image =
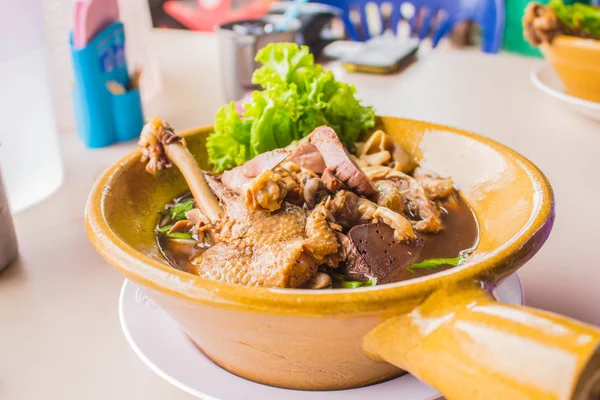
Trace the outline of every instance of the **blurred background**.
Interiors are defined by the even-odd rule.
[[[5,0],[7,12],[3,16],[2,52],[0,66],[5,74],[14,78],[6,83],[11,85],[0,96],[3,105],[15,116],[11,129],[24,133],[17,136],[6,134],[0,137],[0,156],[11,202],[15,211],[23,209],[46,196],[59,186],[63,178],[55,132],[72,132],[77,129],[73,100],[74,77],[69,42],[74,19],[73,0],[31,0],[27,2]],[[156,51],[173,45],[170,62],[190,64],[194,74],[211,73],[198,65],[192,66],[191,58],[218,57],[212,49],[190,48],[190,52],[200,52],[191,56],[179,45],[181,34],[170,34],[166,31],[187,31],[186,35],[217,36],[217,26],[233,20],[257,19],[267,15],[282,15],[292,2],[277,2],[273,0],[117,0],[127,40],[126,57],[130,70],[137,66],[143,68],[140,85],[141,100],[146,112],[181,113],[164,103],[164,90],[185,93],[184,76],[173,77],[161,70]],[[395,16],[391,2],[353,2],[349,0],[324,0],[301,5],[295,16],[301,21],[299,41],[309,45],[318,56],[325,46],[337,40],[349,39],[361,41],[390,32],[409,36],[411,16],[419,13],[410,3],[401,4],[402,19]],[[480,0],[472,3],[489,5],[497,12],[494,23],[500,29],[487,52],[505,51],[528,57],[541,57],[541,53],[524,40],[521,20],[528,0]],[[486,46],[480,23],[469,20],[454,25],[442,45],[462,46]],[[28,151],[28,157],[15,155],[25,153],[19,148],[33,139],[28,132],[36,132],[38,154]],[[24,101],[28,107],[36,107],[38,118],[30,120],[25,112]],[[43,170],[25,158],[39,159],[43,156],[47,162]],[[232,98],[221,89],[212,95],[219,97],[215,104]],[[39,181],[39,186],[23,185],[23,176]],[[423,39],[421,46],[426,48],[431,41],[419,32]],[[227,70],[227,74],[242,74],[239,70]],[[164,89],[165,80],[170,80],[168,88]],[[225,53],[221,46],[220,57]]]
[[[565,314],[596,325],[600,324],[597,257],[595,251],[600,221],[594,200],[600,193],[595,184],[599,144],[600,98],[586,99],[566,90],[553,65],[523,37],[522,19],[529,0],[291,0],[0,0],[0,105],[4,117],[0,137],[0,201],[0,256],[3,242],[15,249],[0,265],[14,263],[0,275],[0,321],[0,343],[11,343],[0,354],[10,362],[0,363],[0,399],[76,398],[189,399],[148,371],[127,348],[118,323],[115,298],[123,282],[121,275],[109,268],[92,247],[85,232],[84,206],[90,190],[102,172],[134,149],[144,119],[158,114],[178,131],[213,123],[217,110],[229,100],[248,99],[256,50],[270,41],[293,41],[306,45],[339,80],[356,86],[359,97],[379,113],[454,126],[498,140],[532,160],[551,179],[560,213],[548,244],[519,274],[526,290],[527,304]],[[576,73],[582,86],[600,82],[600,62],[595,62],[596,75]],[[94,140],[106,133],[95,130],[110,119],[108,137]],[[119,11],[102,21],[108,3]],[[15,229],[19,240],[20,258],[16,258]],[[581,70],[593,70],[582,56]],[[78,377],[65,386],[64,376]],[[591,40],[600,54],[600,40]],[[365,50],[370,56],[351,56]],[[43,332],[32,340],[32,332]],[[586,5],[599,0],[580,1]]]

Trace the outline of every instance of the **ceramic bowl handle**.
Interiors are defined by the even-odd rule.
[[[600,390],[600,354],[597,350],[600,342],[600,331],[588,325],[554,314],[522,306],[515,306],[498,303],[477,284],[467,287],[443,289],[433,293],[427,300],[408,314],[389,318],[365,336],[363,346],[368,355],[377,360],[386,361],[403,369],[436,388],[449,400],[462,399],[591,399],[590,394]]]

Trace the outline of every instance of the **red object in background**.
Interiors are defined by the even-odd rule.
[[[213,31],[217,25],[234,20],[253,19],[259,18],[268,12],[270,3],[274,0],[251,0],[245,5],[234,10],[232,8],[231,0],[218,0],[217,7],[208,7],[204,5],[202,0],[198,0],[191,2],[185,1],[171,0],[166,2],[163,6],[164,11],[173,18],[190,30],[201,31]]]

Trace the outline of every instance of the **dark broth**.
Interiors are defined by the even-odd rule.
[[[157,231],[157,242],[161,252],[173,267],[187,272],[194,273],[194,266],[190,261],[199,256],[208,248],[200,246],[194,241],[184,240],[172,240],[161,234]],[[193,197],[190,192],[178,198],[172,203],[170,205],[180,202],[193,201]]]
[[[474,248],[478,240],[478,225],[474,213],[463,198],[459,195],[454,195],[447,201],[443,203],[443,208],[447,211],[443,216],[443,221],[445,226],[444,230],[436,234],[429,234],[417,233],[418,236],[423,239],[425,243],[417,263],[429,259],[444,258],[453,258],[462,254],[467,255],[469,251]],[[389,275],[380,283],[392,283],[427,275],[453,268],[453,266],[445,265],[436,268],[418,269],[409,270],[403,269],[397,271]]]
[[[417,262],[431,259],[444,258],[452,258],[466,254],[477,245],[478,235],[478,225],[474,214],[464,199],[458,193],[442,203],[444,211],[443,220],[446,229],[436,234],[429,234],[417,233],[426,242]],[[195,273],[195,267],[190,261],[201,255],[208,247],[201,247],[188,240],[176,240],[168,239],[161,234],[157,234],[157,241],[162,253],[172,266],[190,273]],[[397,282],[431,274],[452,268],[452,265],[443,265],[435,268],[412,269],[400,269],[388,275],[380,284]],[[193,200],[190,195],[185,195],[178,199],[179,202]]]

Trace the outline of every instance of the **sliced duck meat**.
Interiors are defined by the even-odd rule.
[[[326,263],[330,265],[330,256],[336,255],[340,250],[336,231],[330,225],[333,219],[330,213],[323,204],[318,205],[311,211],[283,202],[280,209],[272,213],[248,210],[241,197],[226,188],[212,176],[207,175],[206,180],[224,206],[224,215],[213,228],[215,244],[194,261],[194,272],[204,278],[245,285],[288,288],[299,287],[316,275],[318,266]]]
[[[421,168],[416,168],[413,174],[414,177],[423,188],[428,198],[432,200],[439,200],[447,197],[454,192],[454,183],[452,179],[447,178],[443,178],[433,172],[425,170]]]
[[[288,157],[289,153],[286,149],[277,149],[275,150],[263,153],[257,156],[243,164],[230,170],[224,171],[221,177],[221,181],[224,186],[236,193],[240,193],[242,186],[248,181],[258,176],[263,172],[267,170],[271,170],[276,167],[284,160]]]
[[[295,150],[294,149],[288,158],[288,160],[301,167],[317,174],[322,174],[326,167],[324,159],[318,149],[312,144],[308,142],[305,142],[298,145]]]
[[[352,248],[351,240],[345,234],[341,233],[343,232],[335,231],[339,245],[338,252],[328,256],[327,259],[327,264],[334,268],[338,267],[341,263],[347,260],[348,255]]]
[[[245,206],[250,210],[272,212],[279,209],[287,194],[284,182],[279,174],[267,169],[259,175],[243,184],[241,190],[240,196],[244,201]]]
[[[204,175],[212,193],[218,198],[220,204],[228,215],[229,214],[234,218],[243,218],[246,214],[247,211],[242,200],[241,201],[240,196],[224,186],[218,177],[205,172]]]
[[[326,207],[330,210],[334,217],[335,221],[343,227],[348,229],[358,224],[371,222],[375,223],[380,221],[392,228],[397,241],[402,241],[416,237],[410,222],[402,215],[389,209],[389,208],[380,206],[369,200],[359,196],[352,192],[343,190],[336,193],[334,197],[328,199],[325,203]]]
[[[376,182],[377,187],[381,190],[383,185],[377,183],[381,180],[393,183],[404,200],[405,209],[405,213],[416,219],[412,223],[415,230],[426,233],[436,233],[443,229],[443,224],[440,215],[440,211],[437,206],[427,195],[424,188],[412,177],[399,171],[396,171],[388,167],[379,166],[373,167],[365,168],[365,172],[369,178]],[[389,198],[388,187],[386,187],[386,192],[378,192],[378,204],[383,205],[388,204]]]
[[[397,273],[400,269],[405,269],[417,260],[424,246],[424,241],[418,237],[399,243],[395,238],[393,229],[383,223],[375,223],[356,226],[349,231],[348,235],[350,246],[346,262],[341,269],[354,280],[365,281],[371,278],[377,278],[379,284],[386,283],[386,278]]]
[[[328,127],[323,126],[315,129],[309,136],[309,143],[311,143],[318,149],[322,156],[327,167],[334,171],[335,176],[353,190],[360,194],[367,196],[375,196],[376,190],[369,179],[360,168],[352,159],[337,135],[334,130]]]
[[[406,213],[406,200],[402,192],[398,188],[398,183],[391,180],[377,180],[373,182],[378,194],[376,198],[378,205],[386,207],[398,213]]]
[[[347,189],[346,185],[337,178],[333,170],[328,168],[322,173],[321,179],[328,191],[334,193],[340,190]]]

